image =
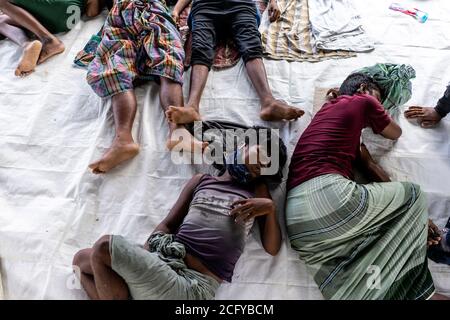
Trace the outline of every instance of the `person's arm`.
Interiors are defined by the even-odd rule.
[[[448,85],[443,97],[439,100],[435,108],[434,108],[441,118],[445,117],[449,112],[450,114],[450,85]]]
[[[373,159],[365,145],[361,143],[360,150],[358,155],[357,162],[364,171],[364,172],[372,182],[390,182],[391,180],[389,176],[383,168],[377,163]]]
[[[255,192],[255,198],[238,201],[233,204],[235,207],[230,213],[236,217],[236,220],[242,220],[247,221],[250,219],[255,218],[258,222],[260,229],[262,245],[267,253],[274,256],[278,253],[281,247],[281,232],[276,213],[276,208],[269,191],[265,183],[262,183],[257,185]]]
[[[381,134],[385,138],[392,140],[396,140],[400,137],[402,133],[402,129],[400,127],[388,114],[381,103],[375,98],[366,94],[367,103],[366,106],[366,125],[370,126],[375,134]]]
[[[189,208],[194,192],[204,174],[198,174],[193,177],[185,186],[182,191],[178,199],[164,220],[155,228],[154,233],[159,231],[164,233],[171,234],[176,232],[183,221],[188,212]]]
[[[392,140],[397,140],[402,134],[402,130],[399,125],[392,120],[391,121],[380,134],[385,138]]]
[[[174,20],[178,25],[180,17],[180,16],[183,11],[191,2],[191,0],[179,0],[174,7],[173,11],[172,12],[172,16]]]

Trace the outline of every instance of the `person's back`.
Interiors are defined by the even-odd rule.
[[[325,104],[302,135],[294,152],[291,163],[288,184],[288,188],[291,189],[308,180],[326,174],[336,173],[348,178],[353,179],[352,169],[354,161],[359,151],[361,130],[366,127],[371,127],[375,133],[380,133],[391,121],[380,103],[372,96],[365,94],[357,94],[352,96],[347,95],[341,96]]]

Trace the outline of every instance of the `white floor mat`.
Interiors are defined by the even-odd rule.
[[[81,248],[89,247],[103,234],[120,234],[142,243],[155,226],[168,212],[185,182],[199,169],[193,166],[172,164],[164,145],[168,129],[158,101],[157,85],[149,84],[138,89],[139,109],[134,128],[134,135],[142,146],[141,153],[132,161],[103,176],[92,175],[87,168],[88,164],[102,154],[109,145],[113,136],[112,115],[109,103],[101,101],[86,84],[85,71],[72,67],[72,60],[93,33],[97,32],[102,23],[102,17],[88,22],[81,22],[76,29],[61,37],[67,47],[66,52],[38,67],[35,73],[24,79],[15,78],[13,72],[21,51],[10,41],[0,41],[0,243],[1,271],[6,299],[86,299],[86,295],[73,281],[71,270],[72,257]],[[430,20],[422,25],[410,17],[388,10],[390,0],[354,1],[362,15],[366,30],[376,41],[375,52],[344,60],[332,60],[319,63],[289,63],[282,61],[265,61],[274,95],[308,111],[304,118],[294,123],[271,125],[280,129],[291,152],[311,118],[315,87],[336,87],[353,70],[379,62],[406,63],[413,65],[417,72],[417,79],[413,80],[414,94],[409,104],[433,106],[443,93],[450,78],[450,4],[449,0],[421,1],[403,1],[429,12]],[[390,150],[379,140],[370,138],[369,147],[395,180],[407,180],[419,183],[428,194],[430,214],[441,227],[450,215],[450,119],[445,119],[437,129],[424,130],[409,122],[401,114],[399,121],[405,134]],[[321,299],[321,294],[285,238],[281,253],[275,259],[265,254],[258,240],[257,232],[252,232],[245,251],[237,265],[233,282],[219,288],[218,299]],[[206,119],[223,119],[252,124],[268,124],[258,120],[259,104],[242,63],[228,71],[211,72],[200,110]],[[440,292],[450,293],[449,267],[432,264],[433,277]],[[279,203],[280,222],[282,217],[285,184],[273,193]]]

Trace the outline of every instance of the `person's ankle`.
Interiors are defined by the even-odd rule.
[[[276,99],[271,95],[266,95],[268,96],[261,97],[260,100],[261,105],[263,106],[272,104]]]

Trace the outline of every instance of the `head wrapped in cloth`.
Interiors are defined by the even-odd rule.
[[[371,77],[381,90],[382,99],[382,103],[384,107],[391,115],[395,113],[399,107],[405,104],[412,97],[412,86],[411,79],[416,78],[416,72],[412,66],[403,64],[402,65],[385,63],[378,63],[373,66],[364,68],[360,70],[355,71],[355,73],[362,73]]]

